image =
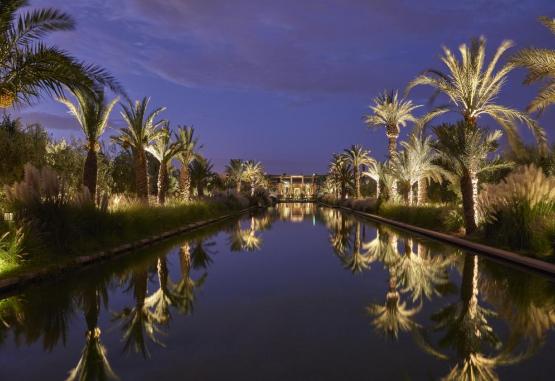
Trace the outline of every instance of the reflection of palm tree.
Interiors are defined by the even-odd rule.
[[[125,308],[122,312],[115,314],[115,320],[123,320],[123,331],[124,351],[128,351],[132,345],[136,353],[140,352],[145,358],[150,356],[145,340],[145,334],[153,343],[162,344],[155,335],[161,331],[157,326],[156,316],[151,311],[146,301],[148,278],[148,273],[146,269],[135,269],[131,275],[131,282],[136,305],[132,308]]]
[[[159,289],[145,299],[145,304],[153,309],[153,317],[156,323],[167,325],[171,317],[170,314],[170,308],[175,302],[175,297],[172,292],[172,288],[169,283],[170,283],[167,265],[167,261],[165,256],[163,256],[158,258],[157,263],[157,272],[159,283]]]
[[[429,256],[425,247],[422,243],[418,243],[418,250],[416,254],[412,249],[412,240],[407,239],[405,242],[405,253],[399,261],[396,269],[403,292],[411,292],[413,303],[424,296],[429,299],[435,294],[439,294],[437,287],[448,284],[448,274],[446,270],[451,261],[447,258],[443,258],[439,256]]]
[[[397,339],[399,332],[409,331],[418,326],[412,319],[421,310],[421,304],[410,308],[407,303],[401,300],[401,296],[398,290],[398,276],[397,278],[398,267],[401,257],[397,248],[397,235],[391,231],[382,228],[378,228],[376,238],[365,245],[365,249],[368,255],[383,262],[387,268],[389,273],[388,290],[386,294],[386,299],[384,304],[372,304],[367,307],[368,314],[373,317],[373,325],[376,330],[387,336]]]
[[[66,381],[89,380],[97,380],[118,379],[110,365],[107,356],[107,352],[100,340],[101,329],[98,326],[98,318],[100,310],[100,302],[101,296],[107,298],[106,288],[99,289],[94,287],[87,287],[81,298],[81,302],[84,312],[87,325],[86,338],[86,343],[77,366],[71,370]]]
[[[212,263],[212,258],[209,256],[216,253],[211,251],[207,248],[214,246],[216,242],[206,242],[201,239],[197,239],[195,242],[195,245],[191,254],[192,264],[192,268],[207,268],[210,263]]]
[[[192,311],[195,298],[195,292],[198,287],[202,286],[208,274],[204,273],[198,280],[194,280],[190,277],[191,263],[190,245],[187,242],[179,249],[181,273],[181,279],[175,286],[174,293],[177,309],[178,307],[179,312],[186,315],[191,313]]]
[[[344,257],[350,249],[351,245],[350,238],[352,222],[348,221],[344,215],[339,213],[331,216],[330,231],[331,229],[330,238],[330,242],[335,253],[340,257]]]
[[[455,349],[458,357],[457,362],[445,379],[450,380],[498,380],[493,368],[500,365],[506,365],[518,362],[530,354],[513,355],[514,344],[503,346],[486,319],[496,313],[479,305],[478,296],[478,257],[474,255],[466,255],[464,261],[460,298],[458,302],[448,306],[432,316],[432,320],[435,322],[434,331],[445,330],[445,334],[439,342],[440,347],[451,347]],[[420,331],[416,336],[418,342],[425,350],[439,358],[444,359],[449,358],[430,343],[424,332]],[[493,349],[502,349],[498,356],[486,356],[481,352],[487,347]]]
[[[360,272],[369,268],[369,266],[373,261],[373,257],[362,251],[361,228],[361,223],[357,221],[355,227],[355,235],[353,243],[353,249],[350,255],[341,257],[345,267],[346,268],[350,269],[353,273]]]

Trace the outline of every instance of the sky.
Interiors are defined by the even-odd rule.
[[[509,53],[528,46],[555,48],[555,37],[536,20],[539,15],[555,17],[555,0],[475,0],[471,1],[427,0],[142,0],[30,0],[33,7],[55,7],[72,15],[78,24],[75,31],[55,33],[47,41],[61,47],[80,59],[103,66],[118,78],[132,99],[150,96],[152,107],[167,106],[161,117],[170,120],[172,126],[193,125],[203,145],[202,153],[213,161],[219,171],[230,158],[261,160],[268,173],[324,173],[332,154],[354,144],[361,144],[377,158],[385,158],[387,142],[383,129],[370,130],[362,121],[373,98],[385,89],[404,89],[409,81],[425,69],[443,67],[439,59],[442,45],[453,49],[477,36],[486,37],[490,56],[504,38],[516,43]],[[55,137],[84,136],[62,104],[47,99],[18,111],[25,122],[41,122]],[[514,70],[497,101],[501,104],[523,110],[539,87],[522,85],[524,70]],[[412,90],[408,97],[422,106],[417,115],[429,110],[430,87]],[[552,142],[555,136],[555,106],[539,117]],[[116,133],[122,122],[118,107],[113,114],[107,137]],[[522,135],[531,142],[531,134],[522,126]],[[495,122],[485,119],[483,123],[493,128]]]

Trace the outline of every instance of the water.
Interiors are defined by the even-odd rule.
[[[57,282],[35,287],[0,301],[0,380],[102,379],[113,374],[124,380],[223,380],[407,380],[462,379],[473,371],[475,379],[528,380],[551,380],[555,371],[555,339],[552,329],[555,323],[555,287],[548,279],[462,252],[452,247],[358,219],[341,212],[308,204],[280,204],[277,209],[214,227],[73,275]]]

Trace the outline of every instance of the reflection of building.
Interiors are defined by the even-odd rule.
[[[270,191],[275,193],[279,199],[291,199],[296,200],[311,199],[316,195],[319,186],[323,181],[325,176],[316,174],[308,175],[295,175],[284,174],[280,175],[269,175],[270,183]]]
[[[306,216],[310,216],[314,215],[315,207],[313,203],[280,203],[277,207],[278,212],[281,219],[284,220],[294,222],[302,222]]]

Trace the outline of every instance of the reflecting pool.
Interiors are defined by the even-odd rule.
[[[555,285],[550,279],[498,263],[444,244],[357,218],[338,210],[307,204],[285,204],[174,239],[145,251],[133,253],[122,258],[0,299],[0,380],[104,380],[118,377],[123,380],[436,380],[552,380],[555,376]]]

